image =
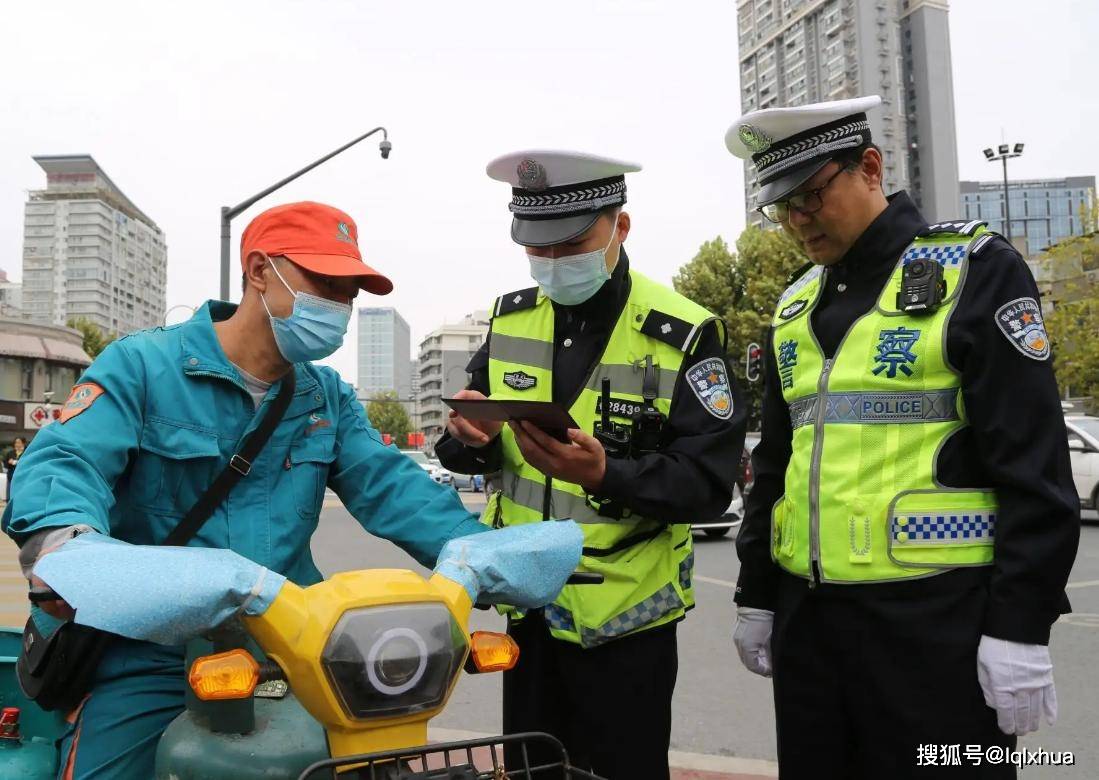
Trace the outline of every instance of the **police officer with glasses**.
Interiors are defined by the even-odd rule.
[[[761,442],[753,453],[755,481],[737,543],[740,565],[734,645],[748,670],[773,679],[782,778],[922,778],[921,746],[1014,746],[1017,737],[1056,720],[1057,702],[1049,647],[1050,627],[1069,607],[1064,590],[1079,538],[1079,506],[1070,471],[1065,428],[1037,288],[1023,257],[978,219],[929,224],[906,193],[883,194],[883,156],[870,137],[869,113],[882,102],[875,96],[745,114],[725,136],[728,150],[756,166],[759,211],[797,241],[811,262],[790,280],[775,309],[768,338]],[[1013,766],[964,763],[952,769],[960,776],[1014,777]]]

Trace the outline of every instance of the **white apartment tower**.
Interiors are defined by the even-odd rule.
[[[396,392],[399,399],[406,401],[412,397],[412,385],[410,371],[411,342],[409,325],[393,307],[365,307],[358,310],[359,323],[358,334],[358,391],[360,397],[370,398],[380,393]]]
[[[959,217],[957,158],[946,0],[737,0],[741,111],[791,106],[877,94],[883,98],[883,105],[869,114],[873,139],[883,152],[885,192],[907,189],[929,222]],[[750,161],[745,168],[746,196],[749,223],[759,224],[761,217],[754,210],[754,195],[758,186]]]
[[[445,429],[447,408],[442,402],[442,398],[451,397],[458,391],[466,387],[470,376],[464,371],[469,361],[484,342],[488,334],[490,318],[487,311],[478,311],[465,316],[460,322],[441,326],[427,335],[420,344],[418,406],[420,421],[428,449],[432,448]]]
[[[34,159],[47,175],[47,188],[30,192],[25,207],[23,261],[23,318],[42,324],[63,325],[72,318],[87,318],[106,333],[119,335],[163,324],[166,305],[166,243],[163,231],[116,186],[90,155],[35,156]]]

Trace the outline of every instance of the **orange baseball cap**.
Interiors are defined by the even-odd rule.
[[[321,203],[305,201],[277,206],[262,212],[251,221],[242,235],[240,253],[242,265],[252,251],[261,251],[270,256],[284,256],[300,267],[317,274],[331,276],[357,276],[361,289],[379,295],[388,294],[394,288],[391,280],[364,263],[357,242],[357,226],[348,214],[338,209]]]

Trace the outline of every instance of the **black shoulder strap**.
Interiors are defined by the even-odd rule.
[[[282,419],[295,392],[295,372],[292,367],[283,379],[278,394],[266,411],[258,426],[244,441],[238,453],[234,454],[225,468],[161,544],[172,546],[184,546],[191,540],[214,511],[225,499],[239,480],[250,472],[253,463]]]
[[[503,295],[498,298],[494,308],[493,317],[503,315],[533,307],[537,304],[539,287],[535,286]]]
[[[641,333],[685,352],[688,348],[697,329],[690,322],[652,308],[645,319],[640,329]]]

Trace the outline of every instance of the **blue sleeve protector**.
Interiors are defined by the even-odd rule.
[[[527,608],[541,607],[554,600],[579,563],[583,545],[583,533],[574,521],[564,520],[520,525],[453,539],[442,548],[435,572],[463,585],[474,602],[510,605]]]
[[[281,589],[286,578],[226,549],[133,545],[99,534],[88,533],[77,537],[39,559],[33,571],[76,610],[76,622],[135,639],[170,645],[182,643],[213,628],[237,614],[258,615],[264,613]]]

